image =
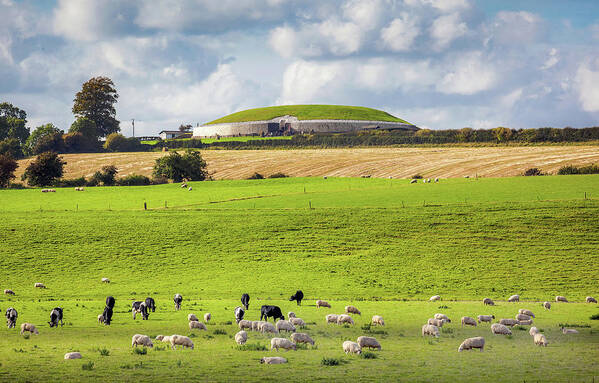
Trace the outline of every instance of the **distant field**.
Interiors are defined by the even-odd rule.
[[[292,139],[292,136],[275,136],[271,137],[249,136],[241,136],[239,137],[221,137],[220,139],[212,138],[202,138],[200,142],[207,144],[211,144],[217,142],[245,142],[257,140],[288,140]],[[141,144],[154,145],[159,141],[142,141]],[[189,137],[188,139],[168,140],[169,141],[181,141],[190,140]]]

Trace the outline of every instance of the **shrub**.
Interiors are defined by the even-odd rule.
[[[540,169],[535,167],[536,168],[530,168],[526,170],[523,174],[523,176],[542,176],[547,174],[545,173],[543,173]]]
[[[599,166],[595,164],[590,164],[590,165],[578,167],[571,165],[564,166],[559,169],[557,175],[583,174],[599,174]]]
[[[560,168],[557,173],[558,175],[562,175],[579,174],[579,169],[575,166],[571,165],[567,165]]]
[[[367,351],[366,352],[362,352],[360,355],[361,358],[366,359],[375,359],[379,356],[375,354],[375,353]]]
[[[23,180],[27,180],[28,184],[32,186],[47,186],[52,184],[63,175],[63,168],[66,163],[55,152],[46,152],[37,156],[37,158],[29,164],[21,178]]]
[[[176,152],[170,152],[169,155],[156,159],[153,172],[153,177],[162,177],[173,180],[175,182],[181,182],[183,178],[185,178],[191,181],[204,181],[208,176],[206,168],[206,163],[203,159],[198,151],[188,150],[183,156]]]
[[[146,347],[140,348],[136,347],[133,349],[133,353],[139,355],[146,355],[147,353],[147,349]]]
[[[4,188],[8,187],[11,180],[15,178],[14,173],[18,166],[17,162],[9,155],[0,154],[0,188]]]
[[[87,371],[93,370],[94,366],[94,362],[90,361],[88,363],[82,364],[82,369],[85,370],[89,370]]]
[[[255,172],[254,174],[247,178],[247,180],[253,180],[260,179],[264,179],[264,176],[262,174]]]
[[[116,181],[116,184],[120,186],[141,186],[150,185],[151,183],[150,179],[147,176],[131,174],[127,176],[122,178],[121,178]]]
[[[116,152],[123,152],[144,151],[148,149],[148,146],[141,143],[137,138],[133,137],[125,138],[122,134],[116,133],[112,133],[108,135],[104,144],[104,148],[109,151]]]
[[[72,179],[61,179],[56,181],[54,186],[61,187],[79,187],[87,185],[87,180],[82,176],[83,177]]]
[[[168,182],[168,178],[160,176],[156,176],[158,177],[153,177],[151,180],[151,184],[156,185],[163,184],[167,184]]]
[[[276,172],[278,173],[271,174],[268,178],[272,179],[281,178],[288,178],[289,176],[281,172]]]
[[[590,316],[590,319],[593,320],[599,320],[599,314],[594,314]]]

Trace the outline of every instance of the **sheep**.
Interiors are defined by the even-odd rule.
[[[295,318],[296,316],[297,315],[293,312],[292,311],[288,312],[288,317],[291,318]]]
[[[316,303],[316,308],[323,307],[331,308],[331,306],[327,301],[321,300],[317,300]]]
[[[423,179],[422,181],[423,183],[427,183],[428,182],[427,179]]]
[[[439,178],[438,177],[434,179],[434,182],[437,183],[439,182]]]
[[[25,331],[27,331],[36,335],[39,335],[39,333],[37,329],[34,324],[28,323],[22,323],[21,325],[21,329],[20,333],[21,335],[24,334]]]
[[[412,179],[410,182],[410,184],[412,184],[417,183],[417,179]]]
[[[451,320],[444,314],[440,314],[438,313],[434,315],[434,319],[441,319],[445,321],[446,322],[451,323]]]
[[[303,319],[294,317],[292,318],[290,318],[289,321],[292,325],[300,327],[303,326],[307,325],[306,324]]]
[[[346,354],[352,353],[357,354],[361,354],[361,348],[359,344],[355,342],[350,341],[347,341],[343,342],[343,349]]]
[[[489,298],[484,298],[483,300],[483,304],[485,305],[489,305],[493,306],[495,305],[493,300]]]
[[[237,344],[242,345],[246,343],[247,339],[247,332],[242,330],[235,334],[235,340]]]
[[[458,353],[464,350],[471,350],[476,348],[480,349],[481,352],[483,352],[485,343],[485,341],[483,337],[472,337],[474,338],[469,338],[463,341],[460,345],[458,349]]]
[[[199,320],[195,314],[191,313],[189,314],[188,315],[188,321],[199,321]]]
[[[348,315],[342,314],[343,315],[339,315],[337,320],[337,324],[345,324],[345,323],[349,324],[354,325],[354,322],[352,318]]]
[[[441,297],[439,295],[436,295],[432,296],[430,299],[429,297],[429,301],[432,301],[430,302],[441,300]]]
[[[314,341],[308,334],[304,333],[293,333],[290,338],[295,343],[308,343],[312,345],[316,344],[315,343]]]
[[[426,324],[422,326],[422,336],[430,335],[438,338],[440,336],[440,332],[438,326]]]
[[[36,288],[40,288],[44,289],[48,288],[42,283],[38,282],[34,284],[35,289]]]
[[[204,323],[197,321],[190,321],[189,324],[189,328],[190,330],[195,329],[203,330],[207,330],[206,326]]]
[[[477,323],[475,319],[470,317],[465,316],[461,318],[461,323],[462,327],[465,325],[477,326]]]
[[[555,299],[556,302],[561,302],[568,303],[568,300],[563,296],[556,296]]]
[[[579,332],[578,330],[574,329],[570,329],[563,327],[561,329],[563,334],[578,334]]]
[[[533,324],[533,320],[531,319],[527,320],[521,320],[519,321],[519,325],[531,325]]]
[[[54,189],[41,189],[41,192],[44,193],[52,192],[56,192],[56,190]]]
[[[502,319],[498,322],[501,324],[506,326],[510,326],[511,327],[519,324],[519,321],[515,319]]]
[[[535,318],[535,316],[532,311],[531,311],[527,309],[519,309],[519,314],[524,314],[529,316],[530,317]]]
[[[132,338],[132,347],[137,347],[138,345],[152,348],[153,344],[150,338],[146,335],[139,334],[135,334]]]
[[[84,191],[84,187],[75,187],[75,189],[73,190],[78,191]]]
[[[171,349],[176,349],[176,346],[182,346],[182,348],[189,348],[194,349],[194,344],[192,340],[188,337],[187,336],[175,335],[171,335],[170,337]]]
[[[271,339],[271,346],[270,350],[276,349],[278,352],[280,347],[288,351],[291,349],[296,350],[296,344],[289,340],[290,339],[282,338],[276,338],[276,337]]]
[[[427,322],[427,324],[432,325],[439,327],[442,327],[445,322],[443,319],[439,319],[429,318]]]
[[[596,299],[590,296],[587,296],[586,299],[586,303],[598,303]]]
[[[385,324],[383,317],[379,315],[374,315],[372,318],[372,324],[375,325],[379,325],[384,326]]]
[[[380,343],[373,337],[361,336],[357,338],[357,342],[360,346],[362,348],[375,348],[381,351],[381,347]]]
[[[185,183],[182,183],[180,187],[182,188],[186,188],[189,186]]]
[[[345,307],[345,313],[350,314],[354,314],[361,315],[360,309],[359,311],[355,306],[352,306],[350,305]]]
[[[431,183],[432,182],[430,177],[429,179],[428,177],[427,182],[427,183]]]
[[[102,324],[104,322],[104,318],[103,314],[99,314],[97,318],[98,319],[98,323]]]
[[[540,332],[537,327],[534,327],[534,326],[529,329],[529,334],[534,337],[535,334],[540,333]]]
[[[485,322],[489,322],[489,323],[493,320],[491,319],[495,319],[495,316],[493,315],[478,315],[477,317],[478,323]]]
[[[547,301],[543,303],[543,307],[548,310],[551,309],[551,303]]]
[[[260,363],[263,364],[282,364],[287,363],[287,359],[286,359],[282,357],[264,357],[260,359]]]
[[[253,325],[252,327],[253,322],[248,320],[240,320],[238,324],[240,330],[246,329],[253,330]]]
[[[164,343],[170,343],[170,336],[158,335],[155,339]]]
[[[252,322],[251,323],[251,329],[254,331],[261,331],[261,328],[264,323],[267,323],[263,321],[254,321]]]
[[[280,332],[284,330],[288,332],[295,332],[296,330],[295,326],[290,322],[286,320],[278,320],[276,324],[276,329],[279,333]]]
[[[260,323],[259,330],[263,333],[267,332],[274,333],[278,333],[278,331],[272,323],[266,322]]]
[[[515,318],[516,319],[519,321],[526,321],[531,320],[531,317],[528,315],[519,313],[519,314],[516,315]]]
[[[542,346],[546,347],[548,343],[546,338],[545,335],[544,335],[540,333],[536,333],[533,337],[533,341],[535,345]]]
[[[513,295],[508,298],[508,302],[519,302],[520,296],[516,294],[517,295]]]
[[[512,335],[512,333],[510,329],[506,326],[502,324],[496,323],[495,323],[491,325],[491,330],[493,334],[508,335]]]
[[[105,277],[100,280],[104,283],[110,283],[110,279]]]
[[[9,295],[14,295],[16,294],[12,291],[14,290],[9,289],[5,289],[4,292],[4,294]]]
[[[82,357],[80,353],[78,352],[69,352],[64,355],[64,359],[66,360],[75,359],[81,359]]]
[[[338,315],[334,314],[330,314],[326,315],[326,322],[329,323],[337,323],[338,319]]]
[[[194,189],[190,186],[189,185],[188,191],[192,191]]]
[[[204,321],[207,322],[211,320],[211,313],[208,313],[204,314]]]

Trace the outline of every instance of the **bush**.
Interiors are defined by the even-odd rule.
[[[187,150],[183,156],[176,152],[170,152],[168,156],[162,157],[156,160],[154,167],[153,174],[154,177],[162,177],[173,180],[175,182],[181,182],[183,178],[192,181],[204,181],[208,176],[206,169],[206,163],[203,159],[198,151]]]
[[[166,177],[158,176],[157,177],[153,177],[151,180],[151,184],[156,185],[162,184],[166,184],[168,183],[168,179]]]
[[[47,186],[51,185],[63,175],[63,168],[66,163],[54,152],[46,152],[41,154],[33,161],[29,164],[21,178],[22,181],[27,180],[28,184],[32,186]]]
[[[544,173],[539,169],[535,167],[536,168],[530,168],[526,170],[523,174],[523,176],[542,176],[547,174],[545,173]]]
[[[11,180],[15,178],[14,173],[18,166],[18,163],[9,155],[0,154],[0,188],[5,188],[9,186]]]
[[[147,176],[139,175],[132,174],[125,177],[121,178],[116,181],[116,184],[120,186],[141,186],[150,185],[151,183],[150,179]]]
[[[133,137],[128,138],[118,133],[113,133],[108,135],[104,144],[104,148],[109,151],[116,152],[124,152],[145,151],[149,149],[148,145],[141,144],[141,143],[137,138]]]
[[[246,179],[249,180],[264,179],[264,176],[262,174],[255,172],[257,173],[255,173]]]
[[[599,314],[594,314],[590,316],[590,319],[593,320],[599,320]]]
[[[56,181],[54,185],[54,186],[59,187],[79,187],[87,185],[87,181],[84,176],[79,178],[71,179],[61,179]]]
[[[269,176],[268,178],[272,179],[281,178],[288,178],[289,176],[283,173],[279,172],[278,172]]]
[[[558,175],[584,174],[599,174],[599,166],[595,164],[591,164],[586,166],[577,167],[573,165],[569,165],[562,167],[558,170]]]
[[[90,179],[87,184],[89,186],[97,186],[101,184],[105,186],[113,186],[116,182],[116,175],[118,171],[115,165],[107,165],[102,167],[100,171],[95,172]]]
[[[575,166],[571,165],[567,165],[560,168],[557,173],[558,175],[562,175],[579,174],[579,169]]]

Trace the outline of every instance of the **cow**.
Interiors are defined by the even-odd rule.
[[[268,305],[263,305],[261,308],[261,315],[260,320],[263,320],[268,321],[268,317],[272,317],[274,322],[277,318],[283,320],[285,319],[283,315],[282,314],[280,307],[276,306]]]
[[[106,299],[106,307],[113,308],[114,308],[115,302],[115,298],[111,296],[108,296]]]
[[[133,319],[135,319],[137,313],[141,313],[142,315],[142,320],[147,320],[149,316],[147,308],[146,303],[141,301],[136,301],[132,303],[132,311]]]
[[[297,305],[301,305],[301,302],[304,296],[303,292],[301,290],[297,290],[295,294],[290,297],[289,301],[297,301]]]
[[[177,293],[177,294],[174,295],[175,310],[180,310],[181,306],[181,303],[183,299],[181,295]]]
[[[103,312],[102,316],[102,320],[105,325],[110,325],[113,313],[113,308],[108,306],[106,306]]]
[[[16,310],[11,307],[6,310],[6,312],[7,324],[8,328],[15,328],[18,315],[18,314]]]
[[[150,297],[147,297],[145,300],[146,307],[154,313],[156,308],[154,299]]]
[[[249,308],[249,304],[250,298],[249,294],[245,293],[241,295],[241,302],[245,308],[245,310],[248,310]]]
[[[59,320],[62,328],[63,324],[63,309],[59,307],[55,307],[51,312],[50,315],[50,322],[47,323],[52,327],[58,327],[58,324]]]
[[[237,306],[234,311],[236,323],[238,323],[243,319],[245,312],[243,308],[239,306]]]

